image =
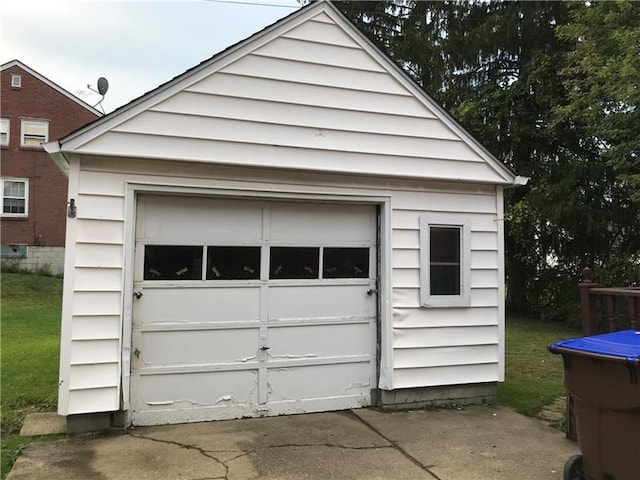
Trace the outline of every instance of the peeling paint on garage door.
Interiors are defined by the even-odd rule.
[[[343,409],[370,405],[376,372],[376,210],[375,206],[320,203],[299,203],[153,195],[138,196],[134,288],[136,295],[133,312],[131,392],[132,419],[134,426]]]

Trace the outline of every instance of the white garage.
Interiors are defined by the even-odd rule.
[[[376,208],[371,206],[212,199],[208,198],[142,195],[138,198],[135,257],[131,383],[133,424],[203,420],[267,414],[285,414],[369,406],[376,375]]]
[[[88,126],[44,147],[69,178],[58,413],[67,416],[70,430],[118,425],[144,425],[346,409],[370,405],[392,408],[495,400],[497,382],[504,379],[504,230],[503,191],[522,181],[490,154],[355,27],[330,2],[318,0]]]

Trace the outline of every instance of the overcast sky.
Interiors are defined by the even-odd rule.
[[[97,90],[97,79],[104,76],[109,82],[109,90],[102,105],[107,113],[156,87],[229,46],[249,36],[299,8],[298,0],[232,0],[170,1],[154,0],[126,2],[119,1],[52,0],[3,0],[0,4],[0,64],[17,59],[93,106],[101,97],[87,89],[88,84]]]

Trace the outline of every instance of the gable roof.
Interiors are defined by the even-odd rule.
[[[96,150],[87,149],[87,146],[109,132],[115,131],[132,122],[143,113],[147,112],[180,93],[195,88],[215,73],[222,71],[249,54],[260,49],[267,49],[273,40],[287,34],[305,22],[313,19],[336,25],[343,31],[351,49],[355,46],[366,53],[374,69],[389,76],[410,96],[418,102],[429,115],[441,122],[454,135],[489,166],[494,175],[490,183],[505,184],[522,183],[520,179],[473,138],[460,124],[420,87],[411,78],[356,27],[328,0],[321,0],[309,4],[250,37],[230,47],[117,110],[65,137],[58,142],[52,142],[44,146],[64,171],[68,170],[68,162],[62,153],[81,153],[96,154]],[[424,173],[415,176],[422,178],[430,178]],[[116,156],[126,156],[125,152],[118,152]],[[308,58],[302,60],[311,66]]]
[[[18,67],[55,90],[59,93],[86,109],[95,115],[99,117],[103,116],[102,112],[99,111],[55,83],[46,77],[34,70],[30,67],[18,60],[12,60],[0,66],[0,72],[3,72],[8,69],[14,67]]]

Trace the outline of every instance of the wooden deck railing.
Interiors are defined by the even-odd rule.
[[[629,329],[640,329],[640,287],[625,287],[603,288],[592,281],[592,270],[586,267],[582,272],[582,280],[580,284],[582,328],[582,335],[586,336]],[[576,440],[577,434],[572,396],[569,392],[567,399],[567,418],[566,433],[567,437]]]
[[[582,272],[582,280],[580,284],[582,327],[582,332],[584,336],[629,329],[640,329],[640,287],[625,287],[603,288],[592,281],[591,269],[585,268]]]

